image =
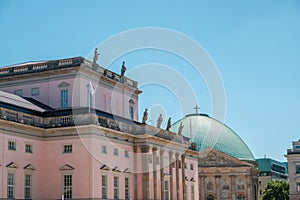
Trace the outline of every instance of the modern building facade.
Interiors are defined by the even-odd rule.
[[[290,200],[300,200],[300,140],[292,142],[292,149],[288,149],[287,152],[286,156],[288,161],[288,172],[289,182],[290,196],[289,194]]]
[[[270,181],[275,180],[283,180],[288,181],[288,172],[287,168],[285,164],[270,158],[259,158],[261,159],[256,159],[257,165],[258,163],[259,175],[258,179],[259,183],[259,198],[260,198],[264,189]]]
[[[231,150],[231,154],[225,151],[229,145],[219,140],[220,150],[216,147],[199,149],[192,139],[184,134],[178,134],[176,122],[173,129],[169,131],[138,122],[138,96],[141,92],[138,88],[137,82],[126,77],[119,75],[81,57],[38,62],[32,62],[0,68],[0,142],[1,146],[0,175],[1,184],[0,198],[17,199],[62,199],[62,194],[65,199],[195,199],[242,199],[257,200],[257,171],[252,153],[244,143],[240,148],[248,152],[247,157],[240,157]],[[210,136],[217,132],[209,132]],[[229,132],[229,138],[234,136]]]

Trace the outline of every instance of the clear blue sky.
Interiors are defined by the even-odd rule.
[[[300,1],[294,0],[278,1],[274,0],[256,1],[173,1],[78,1],[74,0],[26,1],[0,0],[0,66],[29,61],[55,59],[76,56],[87,56],[90,51],[107,38],[120,32],[135,28],[148,27],[161,27],[178,31],[192,38],[202,45],[217,65],[223,81],[227,98],[225,123],[239,134],[248,145],[257,158],[266,156],[283,161],[287,148],[291,148],[291,142],[300,138],[300,89]],[[164,52],[158,51],[145,50],[128,54],[115,61],[110,68],[115,71],[119,72],[121,61],[125,59],[128,70],[142,64],[154,62],[170,66],[181,73],[189,80],[198,97],[202,112],[211,114],[210,95],[201,77],[193,77],[190,72],[182,69],[189,64],[177,57]],[[141,88],[144,92],[140,97],[140,114],[145,107],[150,108],[155,104],[163,105],[166,112],[175,121],[187,114],[178,112],[176,100],[169,91],[156,85],[149,85]],[[193,104],[190,111],[194,113]]]

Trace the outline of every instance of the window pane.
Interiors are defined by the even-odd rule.
[[[102,175],[102,199],[107,199],[107,188],[106,190],[107,186],[107,176],[106,175]]]
[[[61,90],[61,108],[67,108],[68,106],[68,90]]]
[[[15,183],[14,177],[14,173],[9,172],[7,178],[7,198],[14,198],[14,194],[15,193],[14,191],[15,187],[14,183],[15,185],[14,181]]]
[[[129,184],[129,178],[125,178],[125,199],[128,200],[130,199]]]
[[[64,195],[65,199],[71,199],[72,197],[72,175],[64,175],[63,180],[64,178]]]
[[[114,177],[114,199],[118,199],[119,194],[118,193],[118,177]]]

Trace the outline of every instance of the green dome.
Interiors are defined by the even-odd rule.
[[[171,128],[171,131],[177,133],[181,122],[183,123],[184,127],[182,131],[182,135],[190,138],[190,141],[196,143],[198,152],[207,148],[213,148],[238,159],[248,161],[255,161],[253,154],[243,140],[231,129],[224,124],[204,114],[191,114],[180,120],[174,123]]]

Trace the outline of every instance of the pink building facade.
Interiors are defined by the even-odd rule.
[[[204,181],[205,174],[200,174],[199,162],[206,159],[199,157],[199,153],[186,137],[179,134],[138,122],[138,96],[141,92],[137,87],[137,83],[127,77],[123,77],[100,66],[92,67],[92,63],[80,57],[61,60],[29,63],[0,68],[0,181],[0,199],[132,199],[174,199],[178,200],[209,199],[218,199],[218,191],[212,192],[205,186]],[[252,178],[248,172],[252,170],[253,166],[231,158],[247,175],[248,185],[239,192],[247,199],[254,199],[252,192],[247,186],[252,187]],[[236,194],[227,192],[231,199],[239,199]],[[213,169],[222,170],[225,166],[219,167],[215,164]],[[210,170],[212,166],[202,165]],[[234,177],[234,171],[227,170]],[[210,175],[212,180],[217,177]],[[232,162],[227,165],[232,167]]]

